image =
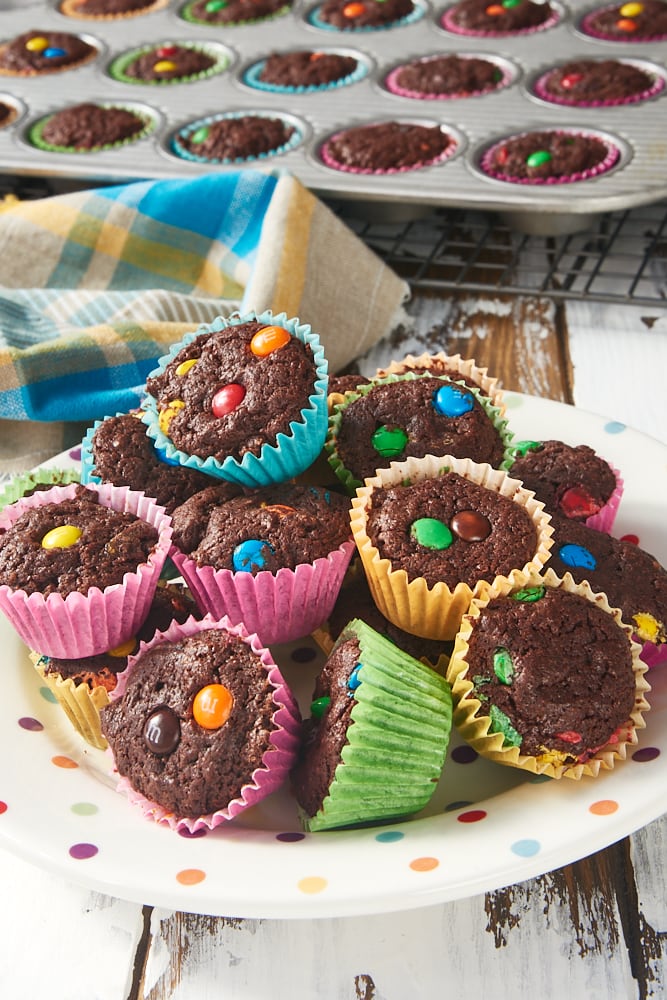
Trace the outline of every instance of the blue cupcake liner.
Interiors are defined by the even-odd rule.
[[[340,28],[321,19],[318,14],[323,4],[317,5],[307,16],[307,21],[316,28],[345,35],[390,30],[414,23],[422,18],[425,13],[425,8],[419,0],[414,0],[414,9],[409,15],[392,22],[380,25]]]
[[[278,111],[272,112],[247,109],[242,111],[222,113],[195,120],[179,130],[171,137],[169,148],[172,153],[182,159],[197,163],[226,165],[256,163],[286,152],[300,145],[304,139],[304,132],[295,121]],[[269,151],[261,153],[257,156],[215,158],[195,155],[180,144],[181,138],[186,138],[191,134],[201,128],[226,118],[242,118],[249,116],[256,116],[270,118],[281,118],[294,129],[293,133],[286,143]]]
[[[292,421],[288,431],[277,434],[275,446],[267,441],[262,447],[258,456],[248,451],[240,462],[229,455],[222,463],[211,457],[206,459],[180,451],[159,427],[157,401],[149,395],[144,401],[143,420],[156,448],[164,459],[249,488],[257,488],[288,480],[302,472],[316,461],[322,450],[327,431],[328,413],[327,404],[328,364],[318,337],[308,324],[303,324],[296,318],[288,319],[285,313],[274,314],[270,309],[262,312],[235,313],[226,318],[220,316],[210,324],[204,324],[171,347],[169,354],[159,359],[158,366],[148,377],[152,378],[160,374],[179,352],[201,334],[255,321],[263,324],[281,326],[312,349],[316,371],[313,391],[302,411],[302,421]]]
[[[243,83],[256,89],[267,92],[289,94],[298,94],[317,93],[341,88],[357,82],[365,77],[368,73],[368,66],[358,59],[356,69],[344,77],[329,83],[308,86],[304,85],[296,87],[266,83],[259,78],[266,63],[265,58],[249,67],[242,75]]]

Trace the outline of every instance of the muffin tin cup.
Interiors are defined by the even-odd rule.
[[[396,66],[386,75],[383,85],[393,95],[419,101],[451,101],[462,100],[490,95],[496,93],[509,86],[517,80],[519,75],[518,68],[508,60],[492,54],[480,52],[448,54],[468,59],[481,59],[494,64],[497,68],[501,75],[501,79],[493,86],[473,91],[445,92],[423,92],[411,90],[401,86],[399,82],[400,73],[409,63],[403,62]],[[447,53],[438,53],[420,57],[419,61],[427,63],[431,60]]]
[[[128,67],[143,55],[149,53],[162,46],[166,47],[173,42],[165,41],[139,47],[124,53],[113,60],[108,69],[111,78],[121,83],[149,87],[164,87],[206,80],[229,69],[234,59],[233,53],[220,43],[210,42],[178,42],[181,46],[192,49],[205,55],[214,60],[213,65],[207,69],[198,71],[189,75],[172,78],[154,79],[143,79],[131,76],[127,74]]]
[[[455,20],[456,3],[446,9],[440,18],[440,26],[446,31],[455,35],[475,38],[502,39],[510,37],[522,37],[531,36],[554,27],[561,21],[564,15],[564,8],[553,0],[549,0],[552,11],[552,15],[546,19],[543,23],[517,31],[507,32],[496,30],[471,30],[460,27]]]
[[[353,26],[343,29],[337,27],[322,19],[320,15],[322,4],[317,5],[311,9],[307,15],[307,22],[317,29],[345,37],[397,30],[416,23],[426,16],[427,9],[422,0],[413,0],[414,4],[413,11],[404,17],[392,22],[384,24],[363,26]]]
[[[554,76],[560,72],[561,67],[553,67],[537,77],[530,88],[533,94],[544,102],[564,107],[577,108],[607,108],[637,104],[655,98],[665,90],[666,82],[665,70],[661,67],[642,60],[624,59],[619,61],[634,66],[648,74],[652,80],[652,84],[643,91],[625,97],[606,100],[578,100],[551,94],[548,89],[548,83]]]
[[[578,28],[584,34],[594,39],[622,44],[629,42],[636,43],[646,43],[657,42],[667,40],[667,34],[659,35],[638,35],[633,32],[630,35],[620,36],[616,34],[600,31],[595,28],[593,22],[595,17],[599,15],[602,10],[613,10],[619,6],[617,2],[605,7],[598,4],[595,8],[584,15],[579,21]]]
[[[371,63],[368,58],[356,50],[344,48],[331,48],[323,49],[319,47],[315,50],[319,53],[351,57],[357,60],[357,66],[353,71],[345,76],[333,81],[316,85],[288,86],[269,83],[262,80],[261,75],[266,63],[265,59],[253,63],[244,70],[241,77],[242,82],[248,87],[268,93],[288,95],[293,94],[319,94],[330,91],[336,91],[364,79],[370,71]]]
[[[180,9],[179,16],[185,21],[200,26],[222,30],[248,26],[259,25],[272,22],[287,15],[290,10],[290,4],[288,3],[283,7],[269,14],[252,19],[224,22],[212,22],[197,17],[193,13],[193,9],[195,0],[192,0]]]
[[[327,619],[333,608],[354,550],[353,542],[347,541],[325,557],[299,565],[295,569],[283,568],[274,574],[265,570],[254,574],[200,565],[174,547],[171,552],[171,559],[186,582],[200,608],[216,617],[227,616],[233,624],[243,623],[247,630],[257,634],[265,646],[295,640],[310,633]]]
[[[527,187],[535,187],[544,186],[548,187],[564,185],[591,180],[607,173],[622,161],[622,150],[619,142],[611,135],[596,130],[583,128],[559,128],[543,129],[537,128],[529,132],[513,133],[493,143],[484,150],[479,158],[478,169],[486,176],[493,180],[508,184],[515,184]],[[570,134],[574,137],[593,137],[600,140],[605,145],[606,151],[604,158],[589,169],[566,175],[543,177],[520,177],[503,174],[493,166],[493,158],[496,153],[508,140],[522,137],[534,131],[547,131],[565,134]]]
[[[242,486],[254,488],[288,480],[308,468],[318,457],[323,447],[328,419],[327,404],[328,367],[319,338],[309,325],[300,323],[297,318],[289,319],[284,313],[275,314],[268,310],[261,313],[251,312],[243,314],[236,313],[227,318],[220,317],[211,324],[204,325],[173,346],[168,354],[159,359],[158,366],[148,377],[158,375],[181,349],[203,333],[253,321],[269,325],[280,325],[312,349],[315,367],[315,379],[312,392],[302,411],[301,420],[292,422],[288,432],[277,434],[275,445],[265,442],[258,456],[248,451],[240,462],[230,456],[221,462],[213,458],[206,459],[180,451],[160,428],[156,401],[150,395],[145,398],[143,419],[160,457],[164,460],[203,472],[215,478],[235,482]]]
[[[593,592],[586,581],[578,586],[567,572],[561,579],[549,568],[543,575],[532,573],[521,574],[514,582],[498,581],[482,595],[472,600],[468,611],[463,617],[447,672],[447,678],[451,684],[455,707],[454,720],[460,734],[482,757],[532,773],[558,779],[564,777],[577,780],[585,776],[596,777],[601,771],[613,769],[617,760],[625,760],[628,748],[638,743],[637,730],[645,727],[643,716],[650,707],[644,695],[651,689],[644,676],[648,666],[639,658],[640,647],[632,638],[632,629],[621,621],[620,611],[611,608],[605,595]],[[606,744],[596,750],[586,761],[569,764],[543,759],[521,753],[518,746],[504,747],[504,734],[490,732],[491,718],[484,714],[482,702],[474,695],[474,686],[467,676],[469,668],[466,659],[469,638],[480,611],[493,598],[506,595],[524,588],[536,587],[543,585],[557,588],[583,597],[613,616],[616,623],[626,633],[631,650],[636,689],[635,703],[630,717]]]
[[[49,77],[58,74],[78,69],[92,62],[100,57],[104,47],[98,39],[91,35],[75,32],[64,32],[73,35],[90,46],[93,50],[82,56],[78,61],[44,68],[37,70],[32,69],[21,72],[12,72],[0,66],[0,79],[4,78],[8,80],[15,79],[33,79],[45,76]],[[0,45],[0,53],[11,43],[12,39]]]
[[[85,593],[75,591],[63,596],[58,593],[44,595],[0,585],[0,608],[26,645],[43,655],[66,659],[95,655],[120,645],[133,636],[146,616],[155,592],[160,574],[171,546],[171,519],[160,505],[140,492],[108,484],[98,485],[92,484],[85,488],[97,493],[100,504],[114,510],[132,513],[155,527],[159,537],[147,560],[131,573],[126,573],[122,581],[104,588],[92,587]],[[76,483],[65,486],[59,486],[24,497],[0,512],[0,529],[7,529],[28,509],[73,498],[80,487]]]
[[[279,111],[272,112],[261,109],[249,109],[221,113],[194,120],[173,133],[166,148],[168,153],[186,161],[210,166],[217,165],[260,165],[272,158],[287,153],[303,143],[306,133],[305,124],[299,119]],[[292,128],[293,132],[285,143],[275,148],[261,153],[256,156],[252,155],[224,158],[214,158],[196,154],[187,149],[183,142],[199,130],[224,119],[248,117],[255,116],[271,119],[279,119]]]
[[[113,22],[124,21],[131,18],[139,17],[165,9],[169,5],[169,0],[155,0],[151,5],[117,14],[94,14],[86,13],[84,5],[79,5],[73,0],[64,0],[59,6],[60,13],[67,17],[92,21]]]
[[[345,174],[375,177],[407,174],[419,170],[441,165],[461,152],[464,144],[462,134],[451,126],[432,120],[398,117],[394,119],[370,121],[355,124],[350,128],[370,127],[392,121],[429,127],[438,127],[451,141],[441,153],[429,160],[423,160],[406,166],[374,169],[348,165],[336,160],[330,149],[330,143],[349,129],[340,129],[324,139],[316,152],[320,162],[330,169]]]
[[[174,642],[210,629],[220,629],[242,640],[260,659],[273,692],[273,699],[276,709],[272,720],[275,727],[270,735],[269,746],[263,755],[261,766],[255,769],[249,781],[226,807],[209,814],[196,817],[179,817],[134,790],[126,778],[119,777],[117,788],[135,805],[139,807],[146,818],[169,826],[172,830],[194,833],[199,830],[212,829],[234,818],[247,808],[258,803],[284,783],[295,761],[300,741],[300,713],[296,702],[270,652],[254,634],[250,634],[242,625],[234,625],[225,617],[218,619],[207,615],[200,621],[190,618],[181,625],[174,622],[166,632],[157,632],[149,644],[142,643],[136,655],[129,658],[126,670],[118,676],[117,685],[111,695],[112,702],[122,697],[132,673],[137,668],[145,652],[165,642]]]
[[[452,591],[442,580],[430,587],[423,577],[410,579],[405,570],[394,568],[390,559],[382,557],[365,530],[374,492],[394,485],[434,478],[448,471],[454,472],[523,506],[533,521],[537,534],[536,551],[529,562],[496,579],[512,583],[532,571],[538,572],[546,562],[553,543],[550,519],[543,506],[519,481],[490,466],[448,456],[431,456],[420,459],[409,459],[378,470],[374,477],[367,479],[352,500],[351,523],[354,537],[374,600],[383,615],[403,630],[428,639],[450,640],[455,637],[462,619],[473,597],[485,592],[490,583],[481,580],[472,587],[460,581]]]
[[[106,100],[98,102],[101,107],[122,109],[132,113],[142,120],[143,128],[125,139],[112,143],[101,143],[93,147],[81,147],[54,145],[43,139],[43,129],[56,111],[46,115],[27,126],[24,136],[24,140],[33,147],[47,153],[84,155],[113,150],[120,150],[146,138],[158,128],[159,118],[157,112],[146,105],[134,103],[127,101],[113,101]]]

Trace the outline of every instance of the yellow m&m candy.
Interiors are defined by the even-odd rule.
[[[182,376],[186,374],[196,365],[198,359],[194,358],[182,362],[176,367],[175,374],[178,376]]]
[[[66,548],[75,545],[78,541],[82,533],[81,529],[72,525],[61,525],[50,530],[44,535],[41,542],[41,546],[46,549]]]
[[[37,36],[28,40],[25,44],[26,49],[33,52],[40,52],[47,48],[49,43],[47,39],[41,36]]]
[[[166,435],[168,434],[170,424],[172,420],[179,411],[183,409],[185,405],[183,401],[177,399],[169,402],[165,409],[160,412],[158,419],[158,424],[162,432]]]
[[[631,18],[635,17],[641,13],[643,9],[642,3],[632,2],[631,3],[627,3],[620,7],[619,12],[621,16]]]

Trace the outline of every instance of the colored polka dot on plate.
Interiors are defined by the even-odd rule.
[[[69,451],[69,457],[75,461],[79,461],[81,458],[81,446],[78,446]]]
[[[375,835],[375,840],[380,843],[393,843],[402,840],[405,836],[403,832],[399,831],[385,831]]]
[[[297,832],[284,832],[276,835],[276,840],[285,843],[293,843],[301,841],[305,839],[305,834]]]
[[[306,663],[311,661],[315,658],[317,654],[316,650],[311,647],[305,646],[299,646],[292,650],[291,657],[292,660],[297,663]]]
[[[589,808],[589,810],[592,814],[601,816],[606,815],[610,815],[617,811],[619,807],[617,801],[609,799],[607,800],[599,800],[593,803]]]
[[[69,849],[69,853],[72,858],[76,860],[86,860],[91,858],[98,854],[99,849],[96,845],[89,843],[79,843],[72,845]]]
[[[632,760],[641,763],[650,762],[660,756],[660,750],[656,747],[645,747],[635,751],[632,755]]]
[[[604,432],[611,434],[617,434],[621,433],[626,430],[626,426],[624,423],[616,421],[608,421],[604,426]]]
[[[477,810],[471,810],[463,813],[457,817],[459,822],[466,823],[473,823],[481,821],[487,817],[487,811],[479,809]]]
[[[22,728],[28,731],[38,732],[43,730],[44,728],[43,724],[37,719],[30,717],[22,717],[18,719],[18,725]]]
[[[5,801],[0,801],[0,815],[7,811],[8,808],[7,803],[3,802]]]
[[[297,887],[303,894],[317,894],[325,890],[328,885],[327,879],[319,876],[309,876],[303,878],[297,882]]]
[[[46,701],[53,704],[57,704],[57,699],[54,693],[47,686],[42,686],[39,690],[41,697]]]
[[[538,840],[530,839],[523,839],[513,843],[510,848],[513,853],[520,857],[531,857],[539,853],[541,846]]]
[[[206,876],[205,872],[199,869],[184,869],[176,873],[176,881],[185,886],[189,886],[198,884],[205,880]]]
[[[413,859],[409,864],[410,868],[415,871],[420,872],[432,871],[438,867],[440,863],[439,860],[433,857],[424,856]]]
[[[463,745],[454,748],[451,753],[451,759],[458,764],[468,764],[473,762],[478,759],[478,754],[471,746]]]
[[[201,828],[195,831],[191,831],[186,828],[188,827],[183,827],[178,830],[178,834],[185,839],[198,839],[206,836],[209,831],[205,828]]]
[[[94,815],[99,811],[97,805],[87,802],[80,802],[78,803],[74,803],[70,808],[75,815],[83,816]]]
[[[79,766],[77,762],[66,756],[62,755],[57,755],[51,758],[51,762],[56,766],[63,769],[75,769]]]

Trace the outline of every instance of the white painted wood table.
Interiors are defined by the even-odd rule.
[[[403,1000],[487,997],[491,1000],[549,997],[583,1000],[631,1000],[666,996],[667,900],[665,894],[666,818],[662,818],[598,853],[518,885],[406,912],[303,920],[212,917],[169,911],[99,894],[11,854],[0,845],[0,997],[15,1000],[40,997],[58,1000],[205,1000],[212,998],[255,1000]],[[667,366],[667,310],[611,307],[577,301],[558,308],[547,299],[502,297],[477,300],[461,295],[447,299],[423,298],[410,304],[413,328],[408,327],[361,362],[360,369],[368,374],[391,357],[422,349],[461,352],[498,375],[504,387],[566,402],[623,422],[667,444],[667,406],[664,383]],[[664,511],[667,531],[667,496],[655,497]],[[44,816],[44,837],[49,838],[49,816]]]

